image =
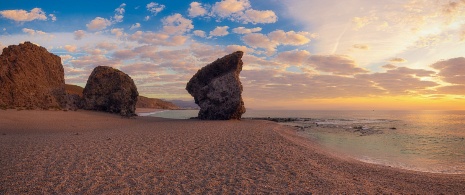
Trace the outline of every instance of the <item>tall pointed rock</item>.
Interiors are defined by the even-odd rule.
[[[243,89],[239,77],[243,64],[241,59],[243,55],[243,51],[237,51],[213,62],[200,69],[190,80],[187,84],[186,89],[195,99],[195,103],[199,105],[200,109],[198,116],[199,119],[206,120],[221,120],[240,119],[242,115],[246,110],[241,96]]]

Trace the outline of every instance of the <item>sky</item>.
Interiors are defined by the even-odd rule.
[[[104,1],[57,1],[0,0],[0,48],[28,41],[44,47],[61,57],[65,72],[65,83],[83,86],[94,67],[104,65],[119,69],[131,76],[137,86],[140,95],[171,100],[193,100],[184,88],[190,78],[202,67],[223,56],[238,50],[246,52],[243,58],[244,65],[240,77],[243,87],[243,98],[247,109],[331,110],[465,110],[465,0],[385,0],[381,1],[363,0],[285,0],[222,0],[200,1],[145,0],[131,1],[110,0]]]

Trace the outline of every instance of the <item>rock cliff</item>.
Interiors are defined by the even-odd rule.
[[[242,85],[239,78],[239,75],[242,69],[243,63],[241,59],[243,55],[243,51],[237,51],[213,62],[200,69],[190,80],[187,84],[186,89],[195,99],[195,103],[199,105],[200,109],[198,116],[199,119],[206,120],[219,120],[240,119],[245,110],[244,103],[242,99]]]
[[[142,96],[139,96],[138,99],[136,106],[138,108],[149,108],[162,109],[175,110],[180,109],[179,107],[171,102],[170,102],[155,98],[150,98]]]
[[[123,116],[135,116],[135,109],[138,96],[138,92],[133,80],[126,74],[116,69],[105,66],[98,66],[92,72],[83,91],[83,95],[82,108],[89,110],[95,110],[113,113],[118,113]]]
[[[65,108],[67,99],[64,87],[64,71],[60,57],[48,52],[45,48],[36,45],[26,41],[25,43],[17,45],[12,45],[5,48],[0,56],[0,106],[9,108],[20,107],[31,109],[39,108],[43,109],[56,108]]]

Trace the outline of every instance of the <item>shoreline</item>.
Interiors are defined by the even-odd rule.
[[[139,116],[147,116],[158,113],[163,112],[168,110],[163,109],[147,108],[136,108],[135,113]]]
[[[269,121],[251,120],[247,119],[239,121],[210,121],[165,119],[153,117],[136,117],[132,119],[122,118],[118,115],[89,111],[32,111],[0,110],[0,194],[29,193],[210,193],[346,193],[413,193],[418,194],[433,193],[460,194],[465,188],[465,174],[454,175],[418,172],[363,162],[330,153],[316,143],[300,135],[299,131]]]

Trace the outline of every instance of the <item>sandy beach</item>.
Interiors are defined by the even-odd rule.
[[[217,121],[177,120],[148,117],[123,118],[117,115],[87,111],[34,111],[0,110],[0,194],[164,194],[168,193],[181,194],[215,194],[219,193],[246,194],[308,194],[363,193],[374,194],[378,193],[429,194],[463,194],[465,187],[465,175],[451,175],[416,172],[360,162],[346,157],[339,157],[323,149],[310,140],[299,135],[296,130],[268,121],[247,120],[235,121]]]

